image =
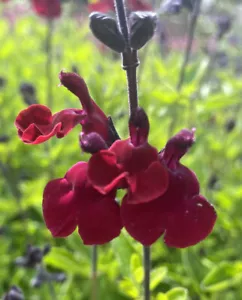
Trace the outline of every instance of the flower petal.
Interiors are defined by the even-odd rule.
[[[142,171],[133,176],[128,177],[129,188],[130,187],[127,198],[127,202],[131,204],[135,204],[148,202],[153,200],[164,194],[168,188],[169,176],[168,172],[165,166],[158,161],[151,164],[145,171]]]
[[[132,237],[144,245],[151,245],[161,236],[164,231],[164,224],[161,213],[160,208],[160,201],[156,200],[146,203],[136,204],[138,205],[129,204],[127,200],[127,196],[125,196],[122,202],[121,209],[121,216],[123,224],[125,228]]]
[[[44,191],[43,200],[43,213],[47,228],[49,229],[54,237],[65,237],[71,234],[75,229],[77,225],[76,218],[76,206],[74,194],[72,188],[72,184],[68,182],[65,178],[61,178],[50,181],[46,186]]]
[[[85,195],[81,195],[85,200],[83,201],[81,206],[78,212],[78,217],[77,224],[78,222],[79,233],[85,245],[95,245],[107,243],[116,237],[120,234],[122,228],[122,224],[120,214],[120,209],[118,204],[115,200],[115,192],[110,193],[104,196],[99,193],[91,187],[90,187],[85,190]]]
[[[194,245],[206,238],[211,232],[214,226],[216,219],[216,213],[214,208],[202,195],[197,195],[192,198],[188,199],[184,205],[178,210],[174,213],[169,215],[167,219],[165,236],[164,237],[165,243],[169,246],[173,247],[182,248]]]
[[[122,180],[126,175],[127,173],[122,171],[122,169],[118,166],[115,154],[108,150],[102,150],[94,155],[93,154],[88,163],[88,178],[93,186],[101,193],[105,194],[109,192],[114,188],[121,184]]]
[[[71,129],[82,121],[85,116],[82,110],[74,109],[69,109],[63,110],[57,113],[52,116],[51,110],[47,106],[35,104],[30,106],[26,109],[20,112],[15,121],[15,125],[18,130],[18,134],[20,138],[24,143],[33,144],[38,144],[48,140],[55,135],[59,138],[61,138],[67,134]]]
[[[59,17],[61,13],[61,7],[60,0],[52,0],[51,2],[48,0],[32,0],[32,3],[34,11],[39,15],[43,17],[52,18]]]

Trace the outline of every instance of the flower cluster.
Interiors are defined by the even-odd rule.
[[[119,235],[123,226],[132,237],[144,245],[151,245],[164,234],[165,243],[169,246],[181,248],[193,245],[204,239],[211,231],[216,220],[216,213],[213,207],[199,192],[199,184],[195,174],[179,162],[194,142],[194,130],[183,129],[168,141],[163,150],[159,151],[148,143],[149,127],[148,117],[142,108],[138,108],[132,112],[129,121],[130,138],[124,140],[120,140],[111,121],[93,100],[83,79],[75,73],[60,72],[60,80],[63,85],[79,98],[83,109],[65,109],[54,114],[46,106],[35,104],[20,112],[15,121],[20,139],[26,144],[38,144],[46,141],[52,137],[63,138],[74,126],[81,125],[80,145],[84,152],[92,153],[89,162],[78,162],[68,170],[64,177],[52,180],[45,187],[43,198],[43,213],[47,227],[55,237],[65,237],[69,235],[78,227],[78,231],[84,243],[88,245],[107,243]],[[125,195],[119,204],[116,198],[118,189],[125,189]]]

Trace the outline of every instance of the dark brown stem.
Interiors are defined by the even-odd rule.
[[[93,245],[92,248],[92,268],[91,273],[92,287],[91,296],[91,300],[97,300],[97,270],[98,254],[98,250],[97,245]]]
[[[136,74],[139,63],[137,51],[130,48],[129,41],[129,28],[127,20],[126,11],[125,7],[124,0],[114,0],[115,8],[118,21],[119,29],[122,34],[126,44],[126,48],[122,55],[123,68],[126,72],[127,78],[128,90],[129,114],[138,107],[138,99],[137,78],[137,74]]]
[[[194,6],[193,11],[192,13],[189,27],[188,38],[185,51],[183,63],[181,69],[177,86],[177,91],[180,92],[184,83],[184,81],[186,73],[186,69],[189,62],[190,57],[193,43],[195,30],[196,28],[198,18],[200,13],[200,9],[202,0],[198,0],[194,1]]]
[[[150,268],[151,270],[150,261],[150,247],[148,246],[143,246],[143,257],[144,275],[144,300],[150,300]]]

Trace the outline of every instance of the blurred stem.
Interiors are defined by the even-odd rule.
[[[50,17],[47,22],[47,26],[46,43],[46,72],[47,84],[46,101],[47,105],[51,110],[53,105],[52,86],[52,71],[53,53],[53,49],[52,45],[53,37],[53,21]]]
[[[191,14],[190,23],[188,29],[188,35],[187,42],[185,50],[183,62],[179,75],[179,79],[176,88],[178,95],[181,92],[185,79],[186,72],[187,68],[190,58],[192,48],[197,21],[200,13],[200,9],[202,1],[203,0],[195,0],[194,2],[194,6],[193,10]],[[179,106],[178,108],[179,101],[179,97],[174,104],[175,105],[171,122],[170,123],[168,131],[168,137],[169,139],[172,135],[176,125],[176,122],[179,118],[178,113],[179,115]]]
[[[194,37],[194,35],[197,23],[198,18],[200,13],[200,9],[202,1],[203,0],[197,0],[195,1],[194,2],[194,7],[191,16],[190,23],[188,31],[188,36],[184,57],[183,63],[180,71],[179,78],[177,85],[177,91],[180,92],[184,83],[186,72],[187,67],[189,62],[192,48]]]
[[[46,53],[46,78],[47,82],[46,89],[46,104],[52,111],[53,107],[53,101],[52,86],[53,84],[52,79],[52,75],[53,55],[53,26],[54,24],[52,19],[48,17],[47,23],[46,44],[46,49],[45,47]],[[51,180],[54,176],[53,171],[53,165],[51,161],[50,159],[50,161],[48,170],[49,172],[49,177]],[[50,155],[50,140],[49,143],[48,143],[45,144],[45,150],[48,156]]]
[[[137,78],[137,74],[136,70],[139,64],[138,56],[137,51],[130,48],[129,41],[129,29],[128,25],[124,0],[114,0],[115,7],[119,28],[122,34],[126,44],[126,48],[122,54],[123,69],[126,71],[128,90],[129,114],[138,107],[138,101]]]
[[[92,248],[92,266],[91,273],[92,287],[91,300],[97,300],[97,272],[98,254],[98,247],[97,245],[93,245]]]
[[[150,247],[148,246],[143,246],[143,257],[144,275],[144,300],[150,300],[150,265]]]

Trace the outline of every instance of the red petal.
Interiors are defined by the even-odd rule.
[[[91,97],[90,96],[87,86],[83,78],[78,75],[78,74],[70,72],[67,72],[61,71],[59,75],[59,79],[60,79],[62,85],[63,85],[70,91],[79,98],[82,104],[83,108],[86,112],[88,114],[92,113],[94,109],[93,105],[93,101]]]
[[[142,171],[130,178],[128,178],[130,189],[127,197],[127,201],[131,204],[135,204],[148,202],[153,200],[157,198],[165,193],[167,189],[169,180],[169,176],[166,167],[157,161],[152,163],[145,171]]]
[[[121,208],[121,216],[124,226],[130,235],[135,239],[144,245],[151,245],[161,236],[164,231],[164,224],[161,213],[160,208],[160,201],[158,200],[151,201],[151,202],[134,205],[127,203],[127,197],[125,197],[122,203]]]
[[[180,209],[174,213],[169,215],[167,219],[166,230],[164,239],[167,245],[173,247],[182,248],[194,245],[206,238],[211,232],[214,226],[216,219],[216,213],[214,208],[202,195],[197,195],[192,198],[188,199]]]
[[[108,150],[102,150],[94,155],[90,158],[88,165],[88,177],[92,185],[100,192],[104,194],[107,193],[120,184],[122,180],[127,174],[121,170],[117,163],[115,154]]]
[[[60,0],[32,0],[33,9],[34,9],[37,14],[43,17],[49,17],[53,18],[55,17],[59,17],[61,13],[61,9]]]
[[[48,140],[53,136],[54,136],[60,131],[61,127],[61,123],[58,123],[48,134],[44,135],[42,135],[40,131],[38,129],[35,124],[31,124],[20,136],[23,142],[27,144],[39,144],[44,142]]]
[[[115,202],[115,193],[111,193],[104,196],[99,193],[91,187],[86,189],[84,198],[85,198],[78,212],[78,221],[79,233],[85,245],[95,245],[107,243],[116,237],[120,234],[122,228],[122,224],[120,216],[120,209],[118,203]]]
[[[49,182],[46,186],[44,191],[43,200],[43,213],[47,228],[49,229],[54,237],[65,237],[71,234],[75,229],[77,225],[76,218],[76,206],[74,194],[72,188],[72,184],[67,182],[67,180],[63,178],[59,178]]]
[[[61,130],[57,133],[57,137],[60,138],[64,137],[65,135],[77,125],[80,124],[82,120],[86,117],[83,111],[82,110],[74,109],[65,109],[53,115],[52,124],[52,126],[55,126],[55,124],[61,123]]]
[[[88,165],[87,162],[78,162],[69,169],[65,176],[65,178],[68,182],[72,184],[73,187],[83,187],[86,185],[87,175],[87,169]]]
[[[52,119],[52,114],[50,109],[44,105],[34,104],[35,105],[31,105],[26,109],[21,111],[16,118],[15,123],[15,125],[19,130],[24,131],[30,124],[34,123],[38,124],[44,128],[46,125],[47,129],[48,127],[51,123]]]

